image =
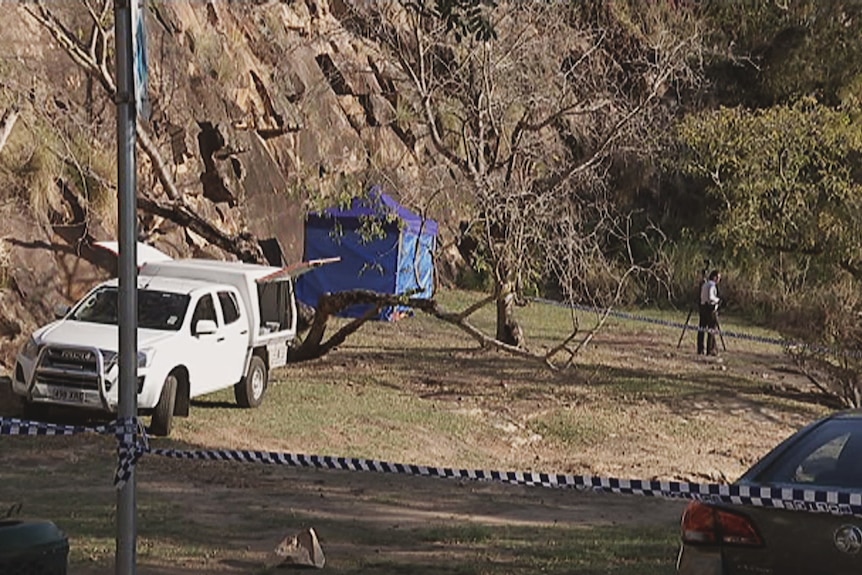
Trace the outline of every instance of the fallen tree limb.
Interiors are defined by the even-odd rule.
[[[552,369],[559,369],[551,360],[552,354],[540,355],[518,347],[507,344],[487,335],[467,321],[466,317],[481,307],[475,304],[461,312],[450,312],[443,309],[436,300],[380,293],[367,290],[353,290],[324,295],[320,297],[313,321],[308,333],[300,346],[291,352],[291,361],[305,361],[321,357],[345,341],[348,336],[357,330],[366,322],[379,314],[382,308],[392,306],[405,306],[420,310],[460,329],[469,335],[483,347],[497,349],[521,357],[540,362]],[[326,341],[323,340],[328,322],[331,317],[354,305],[372,305],[371,309],[362,316],[345,325]],[[493,302],[495,298],[491,297],[479,302],[483,305]]]

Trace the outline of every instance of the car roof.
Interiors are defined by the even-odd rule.
[[[156,291],[162,291],[172,293],[191,294],[195,291],[205,289],[209,290],[214,288],[223,289],[236,289],[224,284],[215,284],[209,281],[196,280],[183,278],[179,278],[155,276],[139,276],[137,283],[139,289],[144,289]],[[118,279],[113,279],[101,285],[114,287],[118,287]]]
[[[235,274],[247,276],[256,279],[278,271],[282,268],[238,261],[231,261],[207,259],[193,258],[189,259],[161,261],[147,263],[142,268],[142,274],[149,275],[156,275],[161,270],[171,269],[186,270],[207,270],[227,274]]]

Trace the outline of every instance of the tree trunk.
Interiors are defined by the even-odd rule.
[[[291,351],[291,361],[304,361],[321,357],[345,341],[348,336],[357,330],[367,321],[379,314],[381,307],[400,301],[401,297],[377,293],[364,290],[351,290],[351,291],[331,293],[321,296],[317,305],[311,325],[300,346]],[[367,313],[344,326],[327,340],[323,341],[328,324],[328,319],[355,304],[370,304],[374,306]]]
[[[496,339],[501,342],[515,347],[522,348],[526,347],[522,329],[515,317],[515,291],[513,283],[507,280],[498,284],[495,288],[495,297],[497,314],[496,329]]]
[[[0,152],[3,149],[19,116],[19,110],[15,106],[5,111],[0,121]]]

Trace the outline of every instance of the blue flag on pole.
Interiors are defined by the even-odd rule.
[[[148,81],[148,64],[146,40],[145,9],[145,0],[132,0],[132,40],[133,44],[135,100],[137,115],[146,120],[150,113],[150,106],[147,87]]]

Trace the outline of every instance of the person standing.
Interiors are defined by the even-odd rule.
[[[715,332],[718,328],[717,311],[720,302],[717,286],[720,280],[721,276],[718,270],[712,270],[707,279],[701,286],[699,312],[699,329],[697,337],[697,354],[717,355]],[[704,349],[704,339],[706,339],[706,346]]]

